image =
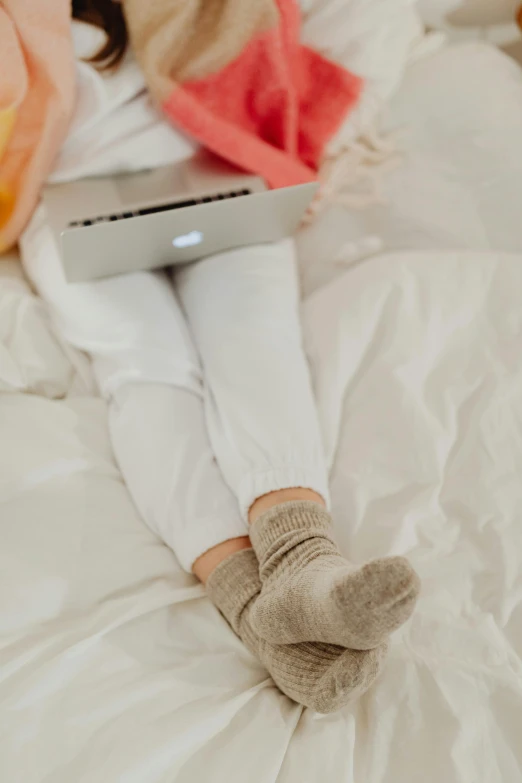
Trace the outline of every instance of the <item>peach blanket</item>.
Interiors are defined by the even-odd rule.
[[[33,209],[41,186],[65,137],[74,105],[75,87],[74,55],[70,29],[70,0],[2,0],[0,7],[0,253],[15,242]]]

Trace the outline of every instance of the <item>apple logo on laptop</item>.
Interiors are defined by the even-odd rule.
[[[173,246],[177,248],[185,248],[193,246],[200,244],[203,240],[203,233],[196,230],[189,232],[189,233],[177,236],[172,241]]]

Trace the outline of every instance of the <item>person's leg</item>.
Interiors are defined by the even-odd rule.
[[[66,286],[54,248],[42,226],[38,238],[29,232],[22,250],[27,274],[48,304],[60,333],[76,346],[90,353],[100,389],[109,403],[110,428],[115,452],[129,489],[145,521],[171,547],[187,570],[191,568],[206,583],[209,596],[250,650],[262,661],[282,691],[300,703],[330,713],[364,691],[378,675],[386,647],[365,654],[327,645],[309,643],[288,646],[274,645],[262,640],[251,624],[251,615],[260,591],[258,562],[250,546],[245,521],[241,519],[236,500],[222,478],[209,445],[204,418],[200,370],[172,291],[161,275],[140,274],[94,284]],[[38,222],[31,227],[37,233]]]
[[[328,481],[321,436],[308,367],[303,351],[299,314],[299,294],[292,241],[288,240],[277,244],[242,248],[222,253],[175,271],[176,286],[203,363],[206,386],[207,419],[210,436],[218,461],[228,483],[238,498],[242,513],[246,520],[250,508],[258,499],[274,491],[303,488],[314,493],[311,497],[328,503]]]
[[[173,549],[184,568],[189,572],[195,560],[213,546],[248,535],[247,525],[240,517],[236,500],[224,482],[209,444],[203,409],[203,389],[200,363],[170,281],[163,274],[139,273],[86,284],[67,285],[52,236],[41,208],[25,233],[21,245],[24,268],[37,291],[47,303],[57,332],[71,344],[89,354],[101,394],[108,401],[110,434],[115,454],[128,488],[146,523]],[[222,557],[229,553],[225,545]]]
[[[224,559],[234,552],[251,546],[246,525],[240,517],[236,500],[224,481],[209,444],[206,428],[202,398],[180,386],[150,383],[129,383],[117,388],[111,397],[109,409],[109,423],[111,439],[117,460],[130,493],[141,515],[148,525],[175,553],[183,569],[193,572],[204,584],[213,569]],[[207,570],[200,566],[207,563]]]
[[[252,615],[257,631],[271,642],[297,643],[312,639],[358,649],[374,648],[411,615],[418,591],[418,578],[404,558],[385,558],[356,569],[342,557],[332,538],[330,517],[325,507],[328,501],[328,479],[309,371],[302,344],[297,276],[292,242],[230,250],[182,269],[175,274],[178,290],[201,356],[206,380],[207,421],[214,452],[227,482],[238,499],[243,516],[250,519],[252,543],[258,557],[263,588]]]

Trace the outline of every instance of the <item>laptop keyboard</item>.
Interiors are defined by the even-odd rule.
[[[248,189],[227,193],[220,193],[215,195],[169,203],[147,207],[137,210],[99,216],[83,220],[73,221],[68,224],[68,228],[86,227],[102,223],[118,221],[134,217],[169,211],[211,202],[224,200],[243,196],[250,195],[252,191]]]

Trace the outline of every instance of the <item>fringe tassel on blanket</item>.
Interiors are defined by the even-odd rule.
[[[380,133],[373,127],[353,141],[344,145],[333,155],[324,159],[319,172],[320,188],[305,217],[304,223],[309,224],[328,207],[335,204],[341,205],[349,209],[363,209],[373,205],[386,203],[382,190],[383,177],[399,166],[403,157],[398,148],[397,141],[400,132]]]

